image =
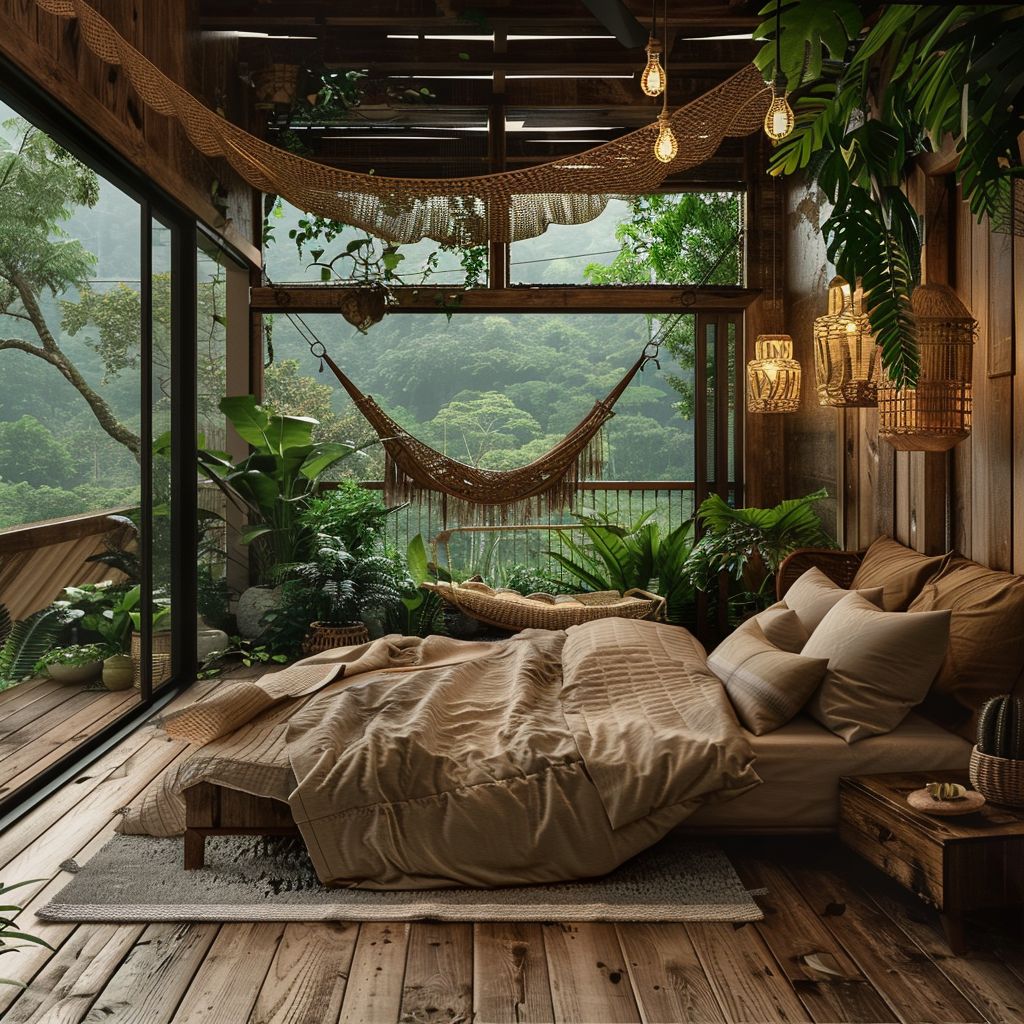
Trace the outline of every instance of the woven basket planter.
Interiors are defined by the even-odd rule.
[[[169,630],[152,633],[151,644],[151,670],[152,686],[155,687],[171,678],[172,670],[171,661],[172,635]],[[141,637],[139,633],[132,632],[130,651],[133,664],[133,686],[137,689],[141,688]]]
[[[969,776],[973,787],[992,803],[1018,807],[1024,806],[1024,760],[1003,758],[982,753],[976,745],[972,751],[969,769]]]
[[[370,638],[366,626],[362,623],[352,623],[341,626],[315,622],[310,624],[310,630],[303,643],[303,651],[308,656],[341,647],[355,646],[369,642]]]
[[[252,78],[257,105],[261,107],[288,106],[294,103],[298,95],[299,75],[299,66],[281,63],[274,63],[253,73]]]

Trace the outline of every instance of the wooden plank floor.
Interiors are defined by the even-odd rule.
[[[0,985],[0,1018],[6,1022],[133,1022],[137,1024],[376,1024],[580,1022],[829,1022],[1024,1021],[1024,962],[1019,935],[982,920],[977,953],[964,957],[950,956],[934,913],[827,840],[732,840],[723,844],[747,885],[766,889],[764,921],[748,925],[694,924],[515,923],[215,924],[81,925],[39,922],[33,912],[70,878],[59,866],[70,857],[82,864],[111,837],[118,813],[162,769],[181,756],[186,748],[146,726],[0,836],[0,879],[40,878],[21,892],[26,908],[18,923],[48,940],[54,950],[27,947],[3,957],[0,974],[26,982],[25,990]]]
[[[0,692],[0,798],[9,796],[112,722],[138,705],[139,693],[134,689],[112,692],[103,688],[63,683],[47,678],[36,678],[16,685]]]

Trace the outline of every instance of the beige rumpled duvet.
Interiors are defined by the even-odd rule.
[[[527,884],[602,875],[653,843],[704,803],[738,796],[760,782],[751,765],[753,756],[720,683],[706,668],[703,648],[684,630],[647,621],[604,619],[561,631],[528,630],[497,644],[388,636],[359,647],[326,652],[262,679],[230,685],[165,720],[166,731],[199,747],[158,779],[120,824],[121,832],[172,836],[184,829],[183,789],[202,780],[288,802],[321,880],[327,884],[396,889]]]

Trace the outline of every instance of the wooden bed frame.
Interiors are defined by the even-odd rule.
[[[186,826],[184,837],[184,867],[189,870],[203,867],[206,837],[220,835],[247,835],[270,836],[299,834],[287,804],[277,800],[256,796],[208,783],[200,783],[185,790]],[[865,553],[825,549],[800,549],[788,556],[780,566],[776,582],[778,597],[782,598],[789,587],[808,568],[817,567],[840,586],[849,587]]]
[[[203,782],[190,787],[184,791],[186,822],[184,837],[184,866],[187,871],[204,867],[205,841],[208,836],[229,835],[248,835],[269,836],[298,835],[299,831],[293,820],[287,803]]]

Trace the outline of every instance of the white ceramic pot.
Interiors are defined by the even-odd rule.
[[[200,663],[205,662],[208,657],[215,652],[223,650],[228,646],[228,634],[222,630],[208,627],[200,617],[197,623],[197,658]]]
[[[279,607],[281,588],[255,586],[247,589],[240,595],[236,611],[236,616],[238,631],[241,636],[250,639],[258,637],[262,631],[262,618],[269,611]]]
[[[46,666],[46,671],[53,679],[66,684],[81,684],[89,682],[97,678],[100,674],[102,667],[102,662],[98,660],[84,665],[75,665],[55,664]]]

